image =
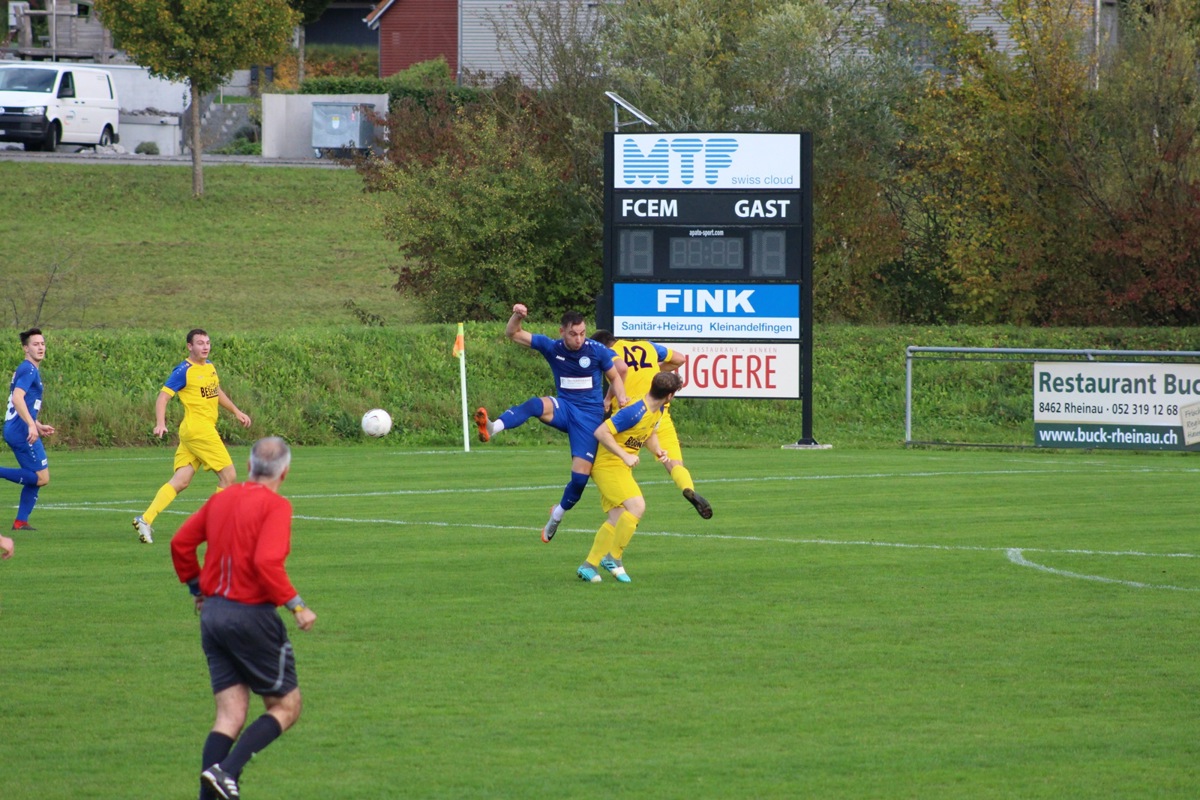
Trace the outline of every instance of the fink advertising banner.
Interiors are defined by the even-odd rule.
[[[618,338],[675,339],[762,339],[799,340],[801,332],[799,286],[784,284],[648,284],[617,284],[613,286],[614,305],[613,332]]]
[[[1033,366],[1034,444],[1039,447],[1152,450],[1200,450],[1200,364],[1159,363],[1039,362]]]

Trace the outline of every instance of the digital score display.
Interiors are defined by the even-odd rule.
[[[734,270],[741,271],[744,267],[745,242],[742,237],[718,238],[696,238],[677,236],[668,238],[669,254],[669,268],[673,270],[682,269],[703,269]]]
[[[748,277],[771,279],[785,279],[789,277],[788,249],[789,237],[799,235],[784,229],[749,229],[745,228],[705,229],[647,228],[623,228],[618,231],[616,246],[617,276],[625,278],[653,278],[656,274],[655,264],[665,265],[667,273],[701,272],[711,277],[738,280]]]

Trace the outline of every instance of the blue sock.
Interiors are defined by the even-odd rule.
[[[0,477],[9,481],[27,486],[36,486],[37,482],[37,476],[36,472],[16,467],[0,467]]]
[[[564,511],[569,510],[579,501],[588,483],[589,475],[573,471],[569,482],[565,488],[560,504]]]
[[[504,429],[510,429],[520,426],[531,418],[539,418],[543,412],[543,402],[541,397],[533,397],[521,404],[510,408],[501,414],[500,418],[504,424]]]
[[[36,503],[40,487],[35,484],[33,485],[27,485],[23,486],[20,497],[16,519],[19,520],[28,521],[30,515]]]

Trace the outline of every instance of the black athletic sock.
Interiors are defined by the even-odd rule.
[[[221,761],[221,768],[234,776],[239,776],[244,767],[255,754],[265,748],[281,735],[283,731],[278,721],[270,713],[265,713],[257,719],[242,732],[229,755]]]
[[[233,739],[221,733],[211,730],[204,744],[202,755],[202,771],[219,762],[228,755],[234,744]],[[199,800],[217,800],[217,796],[206,781],[201,778]]]

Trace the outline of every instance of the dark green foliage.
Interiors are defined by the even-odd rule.
[[[240,135],[228,144],[220,147],[210,149],[208,152],[216,154],[233,155],[261,155],[262,149],[261,143],[255,139]]]
[[[544,109],[534,96],[519,91],[514,94],[495,94],[490,102],[457,107],[445,97],[425,104],[412,99],[394,106],[387,122],[388,158],[358,165],[368,188],[383,211],[385,234],[397,243],[407,262],[395,268],[398,289],[421,300],[427,320],[442,321],[506,319],[514,301],[524,302],[545,317],[558,317],[564,309],[589,309],[600,285],[599,222],[591,190],[576,179],[571,162],[551,144],[544,127],[542,136],[530,134],[545,122]]]
[[[379,67],[379,51],[377,47],[323,44],[308,44],[305,48],[305,68],[306,80],[320,77],[339,76],[372,78],[378,75]]]
[[[1200,319],[1200,108],[1197,72],[1197,5],[1189,0],[1119,5],[1121,22],[1094,63],[1088,10],[1079,15],[1054,2],[973,4],[941,0],[897,0],[886,4],[887,25],[874,26],[859,3],[767,3],[749,0],[716,4],[702,0],[644,0],[600,5],[594,32],[571,26],[581,3],[537,4],[514,29],[537,90],[519,91],[509,79],[486,96],[501,120],[518,121],[534,157],[561,171],[562,199],[525,232],[555,245],[554,230],[575,230],[555,279],[565,302],[586,286],[600,250],[600,149],[606,122],[600,89],[614,89],[660,122],[662,130],[801,130],[814,132],[814,313],[819,321],[1043,325],[1196,324]],[[417,96],[393,104],[390,160],[419,172],[441,157],[455,163],[482,147],[471,129],[475,118],[453,102]],[[394,183],[399,208],[457,205],[465,235],[444,253],[423,252],[401,271],[400,287],[416,290],[435,317],[445,295],[430,285],[443,270],[460,272],[493,220],[490,208],[462,203],[460,175],[421,184]],[[511,268],[514,287],[528,282],[519,247],[512,265],[482,259],[491,283]],[[1002,48],[986,29],[995,25],[997,14],[1015,46]],[[470,310],[446,312],[486,318],[491,297]]]
[[[403,71],[384,78],[355,75],[334,75],[309,78],[302,83],[299,90],[300,94],[389,94],[389,106],[395,106],[408,100],[422,107],[444,100],[454,107],[476,102],[481,98],[481,91],[475,88],[455,86],[445,59],[440,58],[417,64]]]

